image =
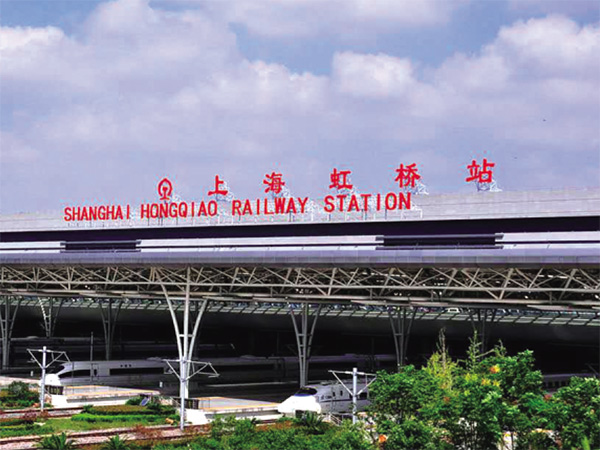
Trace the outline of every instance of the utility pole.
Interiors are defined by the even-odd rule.
[[[352,371],[339,371],[329,370],[330,374],[331,372],[339,382],[344,389],[349,393],[352,399],[352,421],[354,425],[357,420],[357,400],[359,395],[368,389],[368,388],[376,379],[376,374],[367,373],[363,372],[358,372],[358,370],[355,366]],[[352,375],[352,390],[348,389],[347,385],[340,378],[337,374]],[[358,387],[358,375],[365,376],[365,386],[361,390],[357,391]],[[369,382],[368,377],[373,377]]]
[[[41,369],[40,392],[40,411],[44,411],[45,399],[45,381],[46,371],[48,367],[57,362],[70,362],[70,361],[65,351],[58,351],[48,350],[46,346],[41,349],[26,349],[31,356],[34,362],[36,362]],[[39,360],[35,353],[41,353],[41,360]],[[48,364],[48,354],[50,357],[50,361]]]
[[[176,375],[180,382],[180,429],[184,431],[185,417],[185,400],[187,396],[187,391],[188,381],[194,376],[199,374],[206,375],[212,378],[220,376],[214,368],[211,363],[207,362],[193,361],[183,357],[179,359],[163,359],[167,364],[173,373]],[[179,365],[179,373],[175,368],[173,364]]]

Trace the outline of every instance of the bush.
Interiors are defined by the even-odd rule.
[[[81,422],[95,423],[116,422],[156,422],[163,421],[165,417],[161,415],[145,414],[118,414],[114,415],[102,414],[101,415],[85,413],[80,413],[72,417],[71,420]]]
[[[139,406],[141,403],[143,399],[143,397],[141,396],[136,396],[126,401],[125,405],[130,405]]]
[[[21,436],[51,433],[53,431],[52,427],[47,425],[41,426],[32,425],[28,424],[29,425],[24,425],[8,427],[2,427],[0,430],[0,438],[18,437]]]
[[[160,405],[161,404],[146,407],[137,405],[126,405],[91,406],[87,405],[84,408],[84,412],[89,414],[98,415],[158,415],[167,416],[175,414],[175,409],[171,407]]]
[[[28,400],[32,398],[37,400],[37,394],[31,391],[26,383],[17,381],[9,384],[7,388],[8,393],[13,399],[20,400]]]
[[[0,404],[5,407],[28,407],[33,405],[39,400],[37,392],[31,391],[26,383],[20,382],[12,382],[8,387],[0,392]]]
[[[115,435],[107,440],[101,447],[102,450],[127,450],[131,447],[126,439],[121,439],[119,435]]]
[[[35,419],[33,418],[26,418],[20,417],[22,418],[12,418],[0,419],[0,429],[5,429],[6,427],[18,425],[33,424],[33,423]]]
[[[59,435],[53,435],[47,436],[41,439],[38,445],[38,448],[46,450],[71,450],[75,448],[74,442],[68,438],[64,432]]]

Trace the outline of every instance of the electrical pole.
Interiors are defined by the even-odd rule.
[[[57,362],[70,362],[70,361],[65,351],[58,351],[48,350],[45,345],[41,350],[39,349],[31,350],[33,349],[26,349],[31,356],[34,362],[36,362],[41,369],[40,392],[40,411],[44,411],[45,401],[45,381],[46,371],[48,367]],[[35,353],[41,353],[41,361],[36,357]],[[50,355],[50,362],[48,363],[47,355]]]
[[[368,389],[368,388],[376,379],[376,374],[367,373],[363,372],[358,372],[358,370],[355,366],[352,371],[339,371],[329,370],[330,374],[331,372],[339,382],[344,389],[348,392],[352,399],[352,421],[354,425],[357,420],[357,400],[359,395]],[[338,374],[352,375],[352,390],[348,389],[345,383],[339,378]],[[357,391],[358,387],[358,375],[365,376],[365,386],[361,390]],[[368,377],[373,377],[369,382]]]
[[[183,430],[185,422],[185,400],[187,396],[187,391],[188,381],[194,376],[199,374],[206,375],[212,378],[220,376],[214,368],[211,363],[189,360],[184,357],[178,359],[163,359],[167,364],[173,373],[176,375],[180,382],[180,429]],[[172,364],[178,363],[180,369],[179,373]]]

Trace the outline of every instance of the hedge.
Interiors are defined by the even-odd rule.
[[[117,414],[113,415],[103,414],[99,415],[86,413],[79,413],[81,414],[74,415],[71,420],[76,421],[80,421],[92,423],[105,422],[154,422],[163,421],[167,416],[151,414]]]

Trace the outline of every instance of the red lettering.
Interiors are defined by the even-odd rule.
[[[349,211],[360,211],[360,210],[357,197],[353,194],[350,199],[348,210]]]
[[[64,220],[67,221],[71,221],[73,220],[72,215],[72,208],[70,207],[65,207],[64,210]]]
[[[371,194],[360,194],[360,195],[362,198],[364,203],[362,204],[364,205],[363,208],[364,211],[368,211],[369,209],[369,200],[371,196]]]
[[[211,217],[213,217],[217,214],[217,210],[218,206],[217,202],[213,200],[210,200],[208,204],[208,212]]]
[[[305,212],[305,207],[308,201],[308,197],[304,197],[306,198],[298,198],[298,201],[300,205],[300,210],[301,214],[304,214]]]
[[[280,214],[284,213],[285,201],[286,199],[282,197],[274,197],[275,214]]]
[[[234,199],[232,202],[232,215],[241,215],[241,210],[240,212],[241,206],[241,200]]]
[[[333,212],[335,208],[334,203],[334,198],[332,195],[328,195],[324,197],[324,208],[325,212],[329,213]]]
[[[264,201],[264,214],[267,215],[273,215],[274,213],[273,211],[269,210],[269,204],[268,199],[265,198]]]
[[[207,210],[206,205],[204,201],[202,201],[199,203],[198,210],[198,214],[197,214],[199,217],[203,215],[206,216],[207,216]]]
[[[159,217],[162,218],[169,217],[169,208],[170,204],[168,203],[161,203],[159,206]]]
[[[400,202],[399,207],[401,209],[411,209],[411,192],[404,193],[400,192],[399,195]]]
[[[178,209],[178,213],[179,217],[187,217],[188,211],[188,206],[187,202],[180,202],[179,205]]]
[[[292,211],[295,215],[297,212],[297,211],[294,199],[290,197],[289,199],[288,206],[286,212],[288,214],[290,214]]]
[[[339,202],[339,210],[340,212],[344,212],[344,201],[347,196],[347,195],[342,194],[338,194],[336,197],[338,198]]]
[[[242,215],[247,215],[245,214],[251,215],[253,214],[251,205],[250,200],[246,200],[244,203],[244,207],[242,213]]]
[[[388,193],[385,198],[385,205],[387,210],[391,210],[396,209],[397,203],[397,198],[395,194],[393,193]],[[391,206],[390,203],[390,197],[393,201],[393,203]]]
[[[150,216],[150,205],[148,204],[141,204],[140,209],[140,218],[142,219],[151,217]]]
[[[150,207],[150,217],[153,218],[158,218],[159,214],[159,205],[156,203],[152,203]]]

